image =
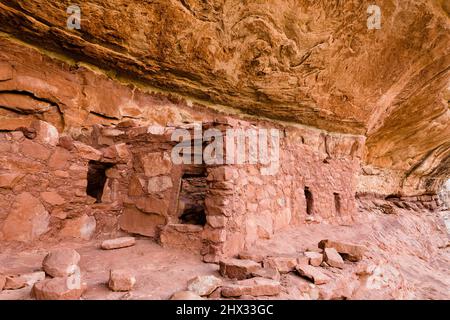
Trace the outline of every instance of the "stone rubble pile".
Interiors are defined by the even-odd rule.
[[[332,282],[339,282],[340,270],[346,269],[346,263],[349,268],[351,263],[360,262],[363,258],[366,248],[361,245],[325,239],[319,242],[318,247],[301,253],[296,256],[283,255],[275,256],[264,256],[246,251],[239,254],[237,258],[227,258],[219,261],[219,273],[224,279],[212,275],[195,277],[188,282],[187,291],[181,291],[174,294],[170,299],[197,299],[202,297],[212,299],[232,298],[251,299],[258,297],[278,296],[285,290],[282,280],[289,276],[290,281],[296,283],[295,277],[300,281],[298,287],[305,291],[311,299],[319,299],[328,295],[333,297],[333,290],[338,290]],[[330,284],[329,288],[324,286]]]

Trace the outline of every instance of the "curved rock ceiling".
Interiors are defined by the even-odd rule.
[[[349,0],[271,0],[249,1],[227,0],[128,0],[87,0],[79,4],[82,11],[81,30],[66,29],[67,9],[72,1],[58,0],[52,1],[0,0],[0,31],[50,51],[60,52],[77,60],[88,62],[126,77],[137,78],[151,86],[212,103],[232,107],[248,114],[304,124],[332,131],[367,135],[365,162],[371,166],[401,172],[405,183],[416,177],[427,177],[417,182],[430,186],[450,175],[450,2],[443,0],[378,0],[382,15],[381,30],[367,30],[367,8],[373,1]]]

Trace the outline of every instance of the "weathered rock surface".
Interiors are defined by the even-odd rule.
[[[0,274],[0,292],[2,291],[5,285],[6,281],[6,276],[2,274]]]
[[[203,300],[203,298],[197,294],[193,292],[189,291],[182,291],[174,293],[171,297],[170,300]]]
[[[258,277],[270,279],[277,281],[281,280],[280,279],[280,273],[277,269],[268,267],[263,267],[265,268],[260,268],[259,270],[252,272],[252,276],[254,277]]]
[[[278,270],[278,272],[283,273],[287,273],[295,270],[295,268],[298,263],[298,258],[296,257],[286,257],[280,256],[282,257],[268,257],[264,259],[263,264],[265,268],[272,268]]]
[[[109,288],[114,291],[131,291],[136,283],[136,279],[133,273],[129,270],[119,269],[115,269],[117,270],[111,270],[110,272],[110,276],[108,284]]]
[[[301,1],[265,1],[258,3],[216,0],[205,3],[198,1],[160,1],[150,4],[136,0],[128,1],[126,7],[118,0],[112,6],[106,0],[90,0],[80,4],[82,23],[81,30],[67,30],[67,3],[61,0],[50,3],[41,1],[3,1],[0,5],[0,30],[8,35],[83,62],[93,63],[107,70],[114,69],[130,83],[133,77],[148,85],[177,92],[201,100],[232,107],[250,114],[297,122],[333,131],[364,134],[368,136],[365,163],[388,170],[385,177],[363,173],[360,188],[366,191],[387,188],[394,193],[406,178],[412,185],[426,189],[427,182],[438,185],[443,173],[448,171],[449,152],[448,143],[450,113],[448,109],[449,49],[449,7],[446,1],[386,0],[377,2],[382,14],[381,30],[369,30],[367,26],[369,2],[349,1],[336,3]],[[1,95],[16,95],[13,99],[4,96],[5,112],[48,112],[55,119],[61,116],[54,101],[61,93],[43,96],[6,92]],[[115,106],[112,102],[116,93],[88,104],[97,114],[115,118],[140,115],[133,105]],[[3,62],[0,77],[5,83],[13,78],[18,70]],[[64,80],[70,89],[79,75],[74,74]],[[21,50],[16,47],[5,51],[20,56]],[[21,109],[11,101],[24,100]],[[87,95],[96,90],[95,86],[86,90]],[[63,105],[70,108],[73,101]],[[21,114],[18,121],[26,118]],[[428,179],[419,179],[424,174]]]
[[[344,266],[344,262],[342,258],[336,250],[337,249],[331,248],[325,248],[324,251],[323,256],[324,262],[326,262],[329,266],[333,267],[340,268],[342,269]]]
[[[89,240],[93,235],[96,229],[96,221],[95,217],[84,214],[80,216],[72,219],[66,220],[64,226],[60,232],[60,236],[66,238],[80,238],[85,240]]]
[[[28,192],[20,193],[16,198],[12,208],[3,225],[3,236],[5,240],[31,241],[37,238],[48,230],[49,220],[49,215],[40,201]]]
[[[330,278],[321,271],[320,268],[315,267],[308,265],[298,265],[296,268],[297,271],[301,276],[311,280],[312,281],[316,284],[319,285],[324,284],[330,281]]]
[[[6,276],[6,281],[4,287],[5,290],[15,290],[20,289],[26,286],[27,284],[25,280],[19,276]]]
[[[221,292],[224,297],[237,297],[245,295],[255,296],[271,296],[278,295],[281,290],[281,286],[279,282],[274,280],[263,278],[252,278],[250,279],[242,280],[235,283],[234,284],[224,285]]]
[[[34,297],[38,300],[78,300],[85,291],[87,287],[85,283],[80,284],[79,288],[69,288],[68,283],[68,278],[64,277],[56,277],[56,278],[44,280],[36,283],[33,288],[33,293]]]
[[[360,245],[349,243],[339,241],[335,241],[326,239],[327,240],[321,240],[318,245],[322,249],[329,248],[333,248],[339,253],[346,259],[350,261],[356,262],[362,260],[363,256],[366,249],[363,245]]]
[[[78,252],[72,249],[67,249],[57,249],[51,252],[45,257],[42,265],[45,272],[49,275],[53,277],[63,277],[70,276],[74,271],[74,267],[77,266],[80,260],[80,256]]]
[[[37,282],[45,280],[46,275],[45,272],[41,271],[37,271],[37,272],[28,273],[24,274],[21,274],[20,277],[26,284],[28,286],[32,286]]]
[[[222,283],[221,279],[211,275],[207,275],[209,276],[199,276],[190,280],[188,283],[188,290],[193,292],[199,295],[200,296],[205,296],[209,295],[215,291]]]
[[[323,260],[323,254],[318,252],[314,252],[308,251],[306,252],[304,252],[304,254],[308,259],[309,264],[316,267],[320,266]]]
[[[112,239],[103,241],[101,245],[101,248],[107,250],[123,248],[131,246],[133,246],[136,242],[134,237],[122,237],[120,238]]]
[[[251,260],[231,259],[226,259],[228,260],[223,260],[219,262],[220,268],[220,272],[222,276],[225,276],[231,279],[236,279],[240,280],[245,279],[251,277],[252,272],[256,271],[262,266],[256,262]]]

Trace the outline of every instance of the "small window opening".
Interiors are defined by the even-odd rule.
[[[87,195],[91,196],[91,197],[95,198],[97,203],[100,203],[102,198],[103,194],[104,187],[107,179],[106,174],[106,170],[114,165],[109,163],[104,163],[97,161],[89,161],[87,177],[88,182],[86,190]]]
[[[334,194],[335,211],[339,216],[341,213],[341,198],[339,193],[334,193],[333,196]]]
[[[306,201],[306,211],[308,215],[312,215],[313,213],[313,197],[312,193],[309,188],[310,187],[305,187],[304,192],[305,197]]]
[[[196,168],[193,171],[185,173],[182,178],[178,209],[178,215],[179,219],[182,224],[191,224],[204,226],[206,223],[206,218],[205,201],[207,185],[206,178],[206,170]]]

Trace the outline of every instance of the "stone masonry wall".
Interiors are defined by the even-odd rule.
[[[276,175],[263,175],[262,171],[267,165],[245,163],[241,165],[224,165],[208,169],[208,179],[211,183],[206,202],[208,216],[205,237],[211,244],[204,252],[206,261],[216,261],[222,255],[233,255],[262,239],[270,238],[273,234],[286,226],[325,220],[331,223],[350,223],[357,209],[355,200],[356,186],[355,174],[359,167],[360,154],[363,140],[353,137],[336,136],[302,128],[290,128],[282,130],[283,136],[280,140],[280,166]],[[311,213],[307,213],[305,186],[311,191],[313,202]],[[238,127],[242,129],[251,127],[249,123],[240,120]]]

